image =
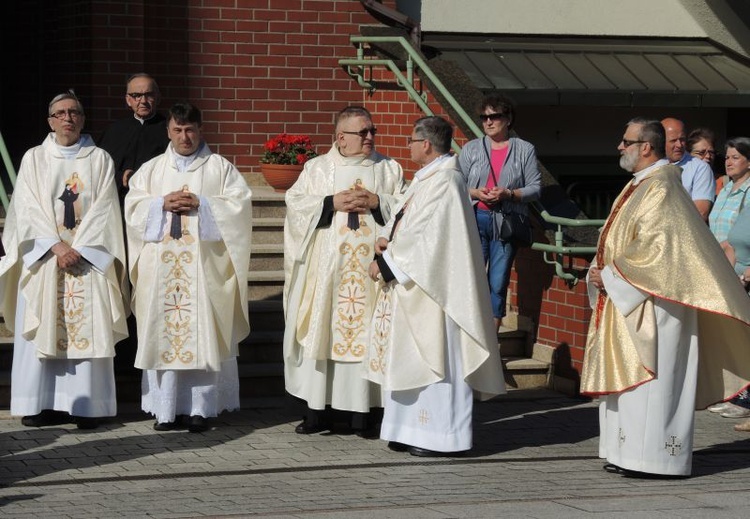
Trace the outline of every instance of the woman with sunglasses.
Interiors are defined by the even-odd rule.
[[[499,330],[506,312],[506,298],[513,260],[519,246],[516,240],[500,237],[504,219],[510,219],[525,226],[530,226],[528,215],[528,203],[539,198],[541,187],[541,175],[537,166],[535,149],[532,144],[510,135],[515,116],[512,101],[501,95],[489,95],[484,98],[478,108],[479,115],[485,135],[466,144],[460,154],[459,162],[474,205],[484,258],[487,268],[495,326]]]

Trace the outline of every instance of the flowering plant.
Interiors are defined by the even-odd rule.
[[[270,164],[295,164],[302,165],[308,160],[317,156],[316,152],[309,137],[305,135],[291,135],[283,133],[268,140],[264,145],[264,153],[260,161],[261,163]]]

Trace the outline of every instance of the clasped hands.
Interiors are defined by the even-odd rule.
[[[379,205],[379,199],[377,195],[358,185],[351,189],[343,190],[333,196],[333,206],[336,211],[354,213],[364,213],[369,210],[376,209]]]
[[[380,269],[378,265],[377,261],[373,260],[370,265],[368,269],[368,273],[372,280],[378,282],[381,277]],[[382,255],[387,248],[388,244],[388,239],[381,237],[376,240],[375,247],[375,251],[377,255]]]
[[[56,256],[59,269],[72,269],[80,262],[82,258],[79,252],[66,243],[61,241],[52,246],[50,250]]]
[[[496,186],[491,189],[483,187],[472,190],[472,196],[478,200],[489,206],[493,205],[501,201],[510,200],[512,191],[509,189],[502,187]]]
[[[164,196],[163,210],[179,214],[198,209],[200,202],[198,197],[194,194],[190,192],[181,190],[172,192]]]

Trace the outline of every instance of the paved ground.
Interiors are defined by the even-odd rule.
[[[639,480],[606,473],[597,457],[597,417],[594,403],[547,391],[517,391],[475,407],[475,449],[465,457],[424,459],[389,451],[384,442],[343,434],[301,436],[294,433],[297,417],[283,400],[254,402],[255,407],[219,417],[211,431],[197,435],[178,430],[159,434],[152,429],[153,420],[137,411],[124,409],[121,415],[96,431],[79,431],[71,425],[39,429],[24,428],[18,419],[0,411],[0,517],[7,518],[25,517],[84,518],[152,517],[165,518],[221,517],[326,518],[607,518],[737,518],[750,516],[750,434],[732,431],[733,421],[703,412],[697,413],[694,477],[686,480]]]

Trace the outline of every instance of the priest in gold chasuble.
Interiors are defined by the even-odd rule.
[[[621,167],[635,176],[615,201],[600,236],[596,255],[588,274],[589,297],[593,308],[581,379],[581,393],[600,398],[600,456],[609,462],[604,469],[632,476],[687,476],[691,473],[694,420],[694,410],[730,398],[747,386],[750,379],[750,301],[717,243],[681,184],[679,168],[665,161],[665,137],[661,122],[636,118],[629,123],[619,147]]]
[[[168,130],[171,142],[165,153],[144,164],[130,180],[130,188],[125,200],[125,215],[128,237],[130,270],[138,335],[136,367],[144,370],[142,408],[156,417],[155,430],[167,430],[179,426],[180,416],[188,420],[188,429],[196,433],[206,429],[208,418],[217,416],[221,411],[239,409],[239,384],[237,368],[238,343],[249,334],[247,295],[247,275],[249,267],[251,223],[251,191],[237,169],[223,157],[212,152],[202,140],[200,111],[190,103],[179,103],[171,108],[168,120]]]
[[[111,157],[103,150],[95,146],[90,136],[81,134],[85,119],[83,108],[73,92],[56,96],[49,107],[48,123],[53,130],[40,146],[34,147],[24,155],[5,223],[3,242],[6,254],[0,262],[0,303],[7,327],[15,331],[11,387],[11,415],[25,415],[21,422],[27,426],[53,425],[74,419],[79,428],[95,428],[99,418],[117,414],[113,362],[116,343],[127,336],[126,318],[128,314],[125,252]]]
[[[284,253],[285,271],[284,304],[286,323],[284,339],[285,381],[287,393],[305,401],[307,408],[305,420],[296,429],[298,433],[307,434],[331,427],[333,418],[326,408],[355,413],[347,418],[349,425],[364,435],[374,426],[368,415],[370,409],[381,405],[379,388],[365,379],[363,365],[373,308],[375,284],[367,277],[367,266],[374,255],[373,246],[377,229],[390,218],[391,210],[405,188],[402,169],[397,162],[374,151],[375,128],[370,113],[359,107],[349,107],[339,112],[336,123],[336,140],[330,151],[307,162],[297,182],[286,194],[287,210],[284,235]]]

